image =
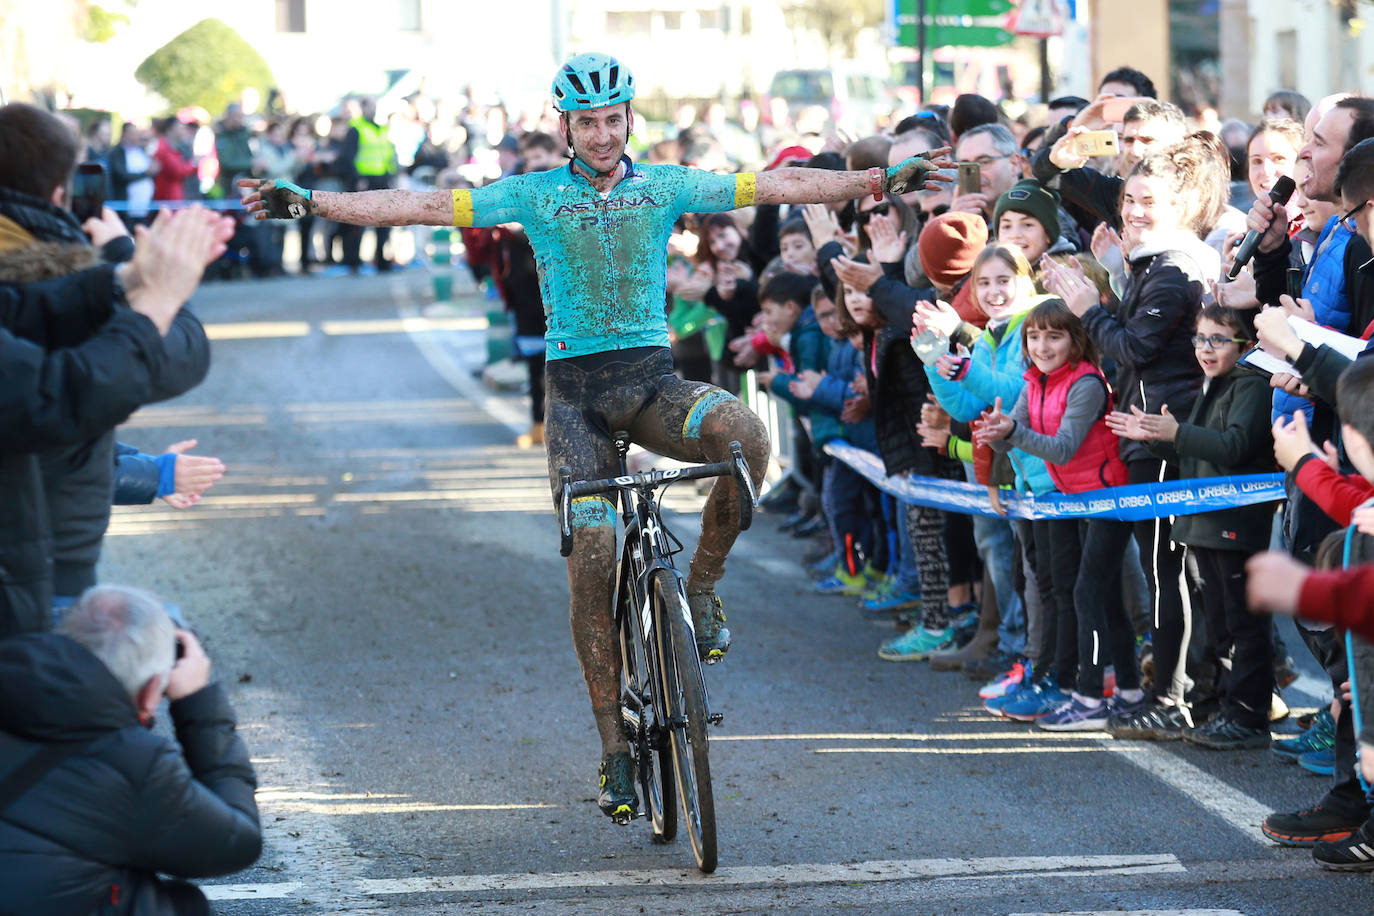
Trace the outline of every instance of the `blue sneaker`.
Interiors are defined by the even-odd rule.
[[[1108,721],[1108,710],[1106,701],[1098,699],[1095,703],[1073,692],[1068,701],[1049,713],[1037,719],[1035,723],[1038,728],[1050,731],[1096,731],[1105,729]]]
[[[1334,744],[1331,748],[1311,751],[1300,755],[1297,759],[1299,766],[1315,774],[1328,776],[1333,774],[1335,766],[1335,753]]]
[[[920,593],[896,587],[894,583],[888,583],[887,587],[881,591],[873,594],[867,594],[859,601],[859,606],[864,616],[870,618],[880,618],[889,616],[896,612],[920,607],[922,602]]]
[[[1148,695],[1143,693],[1140,699],[1132,701],[1121,698],[1118,690],[1108,701],[1107,706],[1109,718],[1128,718],[1144,710],[1149,703]]]
[[[813,592],[824,595],[859,596],[867,586],[867,579],[862,571],[854,575],[850,575],[842,565],[834,568],[830,576],[814,584],[812,588]]]
[[[1048,675],[1030,689],[1022,691],[1002,705],[1002,716],[1017,721],[1032,722],[1051,713],[1070,700],[1070,695],[1059,688],[1057,681],[1052,675]]]
[[[1335,723],[1328,708],[1323,708],[1314,718],[1308,730],[1293,738],[1274,741],[1271,745],[1271,751],[1285,760],[1295,762],[1306,753],[1334,748],[1335,738]]]
[[[924,661],[933,652],[951,645],[954,632],[952,627],[947,627],[942,630],[934,631],[918,626],[897,637],[882,644],[877,654],[880,658],[887,661]]]
[[[829,576],[841,562],[841,553],[835,551],[808,565],[805,569],[809,575],[816,578],[824,578]]]

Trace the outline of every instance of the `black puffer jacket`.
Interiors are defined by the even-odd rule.
[[[0,916],[89,916],[94,913],[153,914],[171,912],[155,872],[183,878],[225,875],[250,866],[261,852],[261,833],[254,795],[256,780],[223,688],[215,683],[170,705],[177,741],[154,734],[139,723],[132,700],[107,669],[88,649],[63,636],[46,632],[0,642],[0,771],[7,774],[41,748],[59,742],[78,746],[0,813],[0,871],[6,891],[0,897]]]
[[[44,450],[39,457],[53,542],[54,584],[57,595],[76,596],[95,583],[95,568],[109,520],[115,462],[113,427],[86,440]],[[29,283],[69,274],[101,261],[70,212],[21,193],[0,187],[0,217],[8,222],[10,243],[0,247],[0,283]],[[163,341],[164,358],[146,403],[169,399],[202,382],[209,366],[209,344],[201,323],[188,309],[181,310]],[[132,243],[119,238],[106,247],[104,254],[108,260],[122,260],[132,255]]]
[[[1119,304],[1091,308],[1081,319],[1093,343],[1116,365],[1115,392],[1119,411],[1136,406],[1148,413],[1158,413],[1165,403],[1175,417],[1187,417],[1201,388],[1202,374],[1191,344],[1206,279],[1217,275],[1220,263],[1215,252],[1190,233],[1163,234],[1149,246],[1142,245],[1130,254],[1128,287]],[[1142,443],[1123,439],[1122,456],[1127,462],[1151,457]]]
[[[126,308],[117,308],[111,265],[40,283],[0,286],[0,637],[49,628],[52,592],[52,542],[37,456],[38,450],[91,439],[118,424],[151,397],[164,360],[163,342],[152,322]]]
[[[865,366],[872,403],[880,454],[888,475],[911,473],[923,476],[951,478],[955,475],[956,462],[942,456],[935,449],[923,446],[916,428],[920,420],[921,409],[931,389],[922,364],[911,347],[909,322],[905,325],[890,322],[876,331],[865,331]],[[877,368],[876,379],[873,370],[875,348]]]

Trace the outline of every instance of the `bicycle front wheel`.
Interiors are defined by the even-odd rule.
[[[717,862],[716,824],[708,752],[706,693],[693,632],[688,623],[689,611],[676,579],[666,569],[653,572],[652,585],[665,698],[669,717],[669,735],[675,779],[694,856],[700,870],[709,873],[715,870]]]

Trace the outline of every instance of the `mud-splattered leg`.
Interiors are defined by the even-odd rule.
[[[724,572],[725,559],[739,534],[740,523],[737,485],[733,478],[721,477],[716,480],[703,509],[701,534],[689,568],[687,590],[689,595],[712,591]],[[756,489],[761,484],[768,465],[769,453],[767,432],[758,416],[737,399],[719,403],[708,411],[700,426],[701,450],[705,461],[721,461],[729,459],[729,442],[741,442]]]
[[[570,621],[575,651],[585,680],[604,754],[629,749],[622,728],[619,704],[620,650],[615,630],[612,609],[615,562],[615,510],[609,501],[599,496],[573,501],[574,549],[567,562],[571,596]]]

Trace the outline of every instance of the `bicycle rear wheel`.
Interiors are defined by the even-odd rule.
[[[708,755],[706,695],[695,640],[686,615],[690,614],[676,579],[666,569],[653,572],[651,587],[655,608],[665,699],[670,715],[677,715],[677,720],[670,723],[669,735],[676,783],[694,856],[700,870],[709,873],[715,870],[717,862],[716,824]]]

